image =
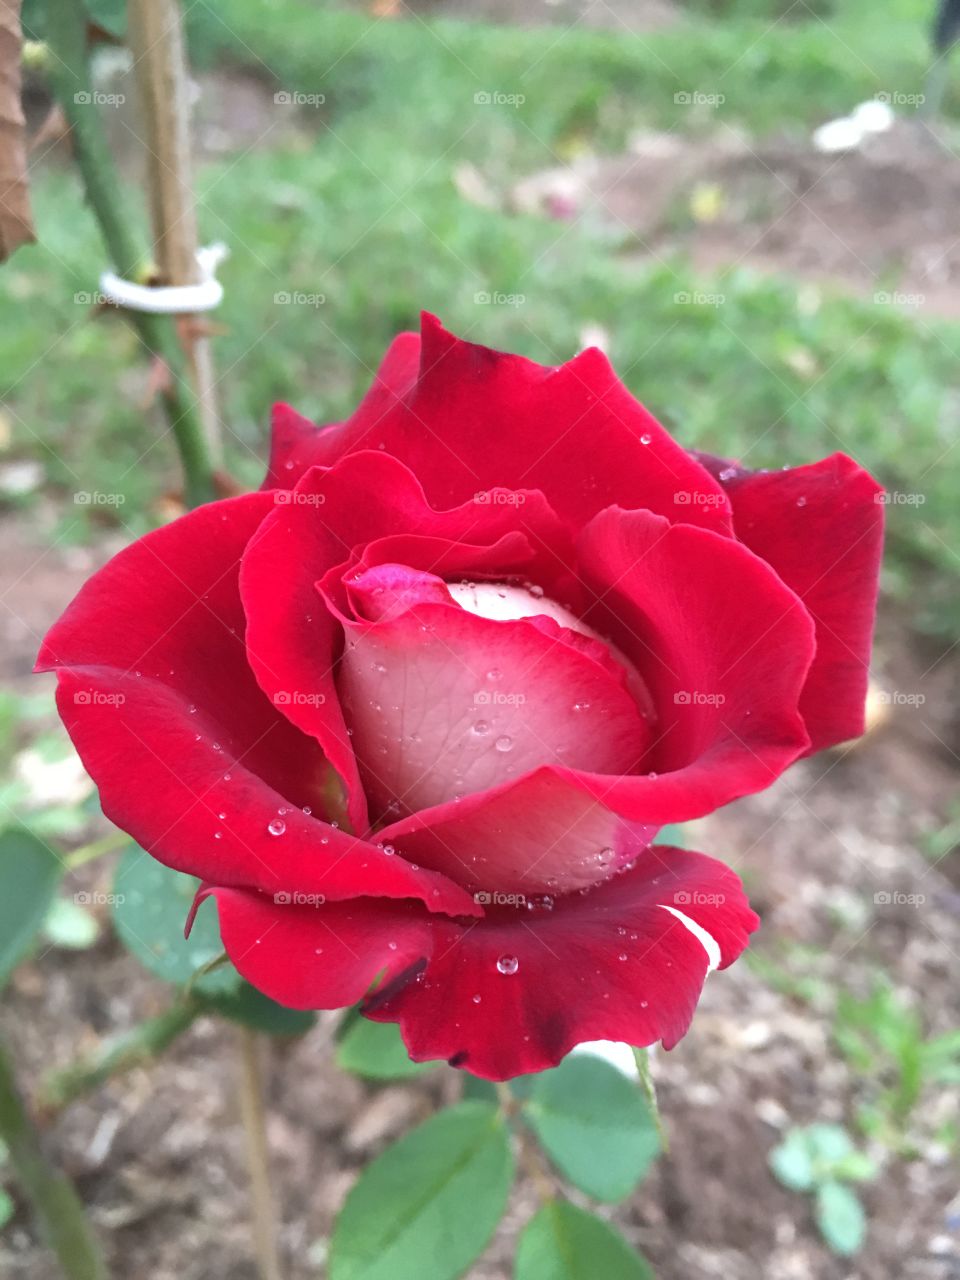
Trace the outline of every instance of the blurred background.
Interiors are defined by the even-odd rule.
[[[350,412],[392,336],[429,308],[460,335],[556,364],[590,343],[604,346],[625,382],[683,443],[770,469],[847,451],[887,485],[889,525],[869,736],[859,744],[803,762],[771,790],[696,824],[688,842],[729,860],[743,877],[765,925],[747,958],[708,989],[690,1036],[654,1066],[672,1149],[615,1219],[664,1280],[955,1280],[960,1277],[958,960],[960,956],[958,549],[960,545],[960,70],[934,49],[931,0],[394,0],[334,5],[293,0],[196,0],[185,5],[195,97],[196,188],[202,241],[228,245],[214,346],[229,471],[247,488],[261,481],[270,403],[281,398],[322,422]],[[41,635],[94,567],[133,537],[180,512],[177,465],[134,334],[96,293],[106,257],[41,77],[27,73],[24,102],[34,139],[30,174],[38,244],[21,248],[0,273],[0,665],[4,811],[67,851],[105,833],[94,794],[53,715],[51,683],[28,676]],[[111,1082],[62,1113],[50,1138],[105,1234],[119,1276],[251,1278],[241,1136],[222,1026],[201,1018],[157,1065]],[[334,1069],[327,1019],[300,1041],[271,1051],[269,1127],[291,1277],[321,1276],[331,1219],[361,1164],[458,1086],[448,1071],[376,1086]],[[112,876],[109,857],[70,873],[39,949],[13,976],[0,1015],[26,1072],[40,1074],[162,1006],[166,992],[118,944],[104,897]],[[768,1153],[815,1122],[840,1125],[871,1164],[860,1190],[871,1223],[862,1253],[841,1261],[822,1242],[807,1198],[773,1176]],[[123,5],[103,4],[96,66],[102,116],[146,237],[136,106],[127,53],[113,42]],[[51,1280],[51,1264],[18,1214],[0,1232],[0,1273],[24,1280]],[[516,1231],[533,1203],[522,1186],[507,1222],[470,1280],[506,1280]]]

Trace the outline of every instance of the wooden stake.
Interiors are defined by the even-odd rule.
[[[240,1068],[239,1102],[246,1137],[250,1183],[253,1237],[260,1280],[282,1280],[277,1244],[277,1211],[271,1183],[269,1151],[267,1142],[263,1095],[263,1082],[259,1057],[260,1037],[252,1030],[240,1026],[238,1030]]]
[[[198,234],[193,196],[189,122],[190,94],[180,0],[128,0],[129,39],[134,58],[142,119],[156,262],[164,285],[196,284],[200,278],[197,263]],[[223,448],[210,343],[196,316],[183,316],[178,327],[189,361],[202,425],[214,466],[223,466]]]

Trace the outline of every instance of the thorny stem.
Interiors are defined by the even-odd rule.
[[[168,1048],[170,1044],[188,1029],[204,1010],[200,1003],[187,999],[177,1001],[162,1013],[141,1023],[128,1032],[112,1040],[93,1053],[48,1076],[41,1084],[36,1101],[37,1107],[42,1114],[56,1113],[72,1101],[96,1088],[111,1078],[153,1060]]]
[[[64,856],[63,861],[66,871],[72,871],[86,864],[121,848],[131,840],[125,832],[116,831],[77,849]]]
[[[0,1135],[8,1149],[10,1160],[21,1186],[35,1213],[44,1236],[58,1258],[63,1274],[70,1280],[107,1280],[107,1270],[82,1205],[70,1180],[51,1165],[43,1149],[41,1137],[30,1117],[17,1087],[11,1062],[0,1042]]]
[[[533,1185],[541,1202],[546,1204],[556,1199],[556,1189],[555,1182],[539,1150],[528,1131],[521,1125],[517,1125],[516,1130],[521,1166]],[[508,1084],[499,1082],[494,1085],[499,1100],[501,1112],[508,1121],[515,1118],[517,1111],[517,1101]]]
[[[92,99],[87,53],[87,12],[81,0],[45,0],[48,44],[52,56],[46,61],[52,88],[70,126],[75,156],[89,202],[116,271],[128,279],[142,279],[149,265],[123,215],[122,193],[96,106]],[[193,507],[216,496],[209,446],[198,413],[196,401],[185,372],[185,361],[169,318],[131,310],[126,313],[146,351],[166,367],[160,397],[178,448],[185,477],[185,499]]]

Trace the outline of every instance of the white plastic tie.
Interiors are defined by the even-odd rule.
[[[142,312],[157,314],[178,314],[206,312],[215,309],[223,299],[223,287],[215,277],[216,268],[228,255],[228,248],[222,243],[218,242],[197,250],[196,257],[201,276],[200,281],[194,284],[178,286],[149,286],[130,281],[106,270],[100,277],[100,292],[107,301],[115,305]]]

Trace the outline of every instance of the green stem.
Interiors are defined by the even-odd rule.
[[[81,0],[45,0],[50,57],[47,64],[53,91],[70,126],[75,155],[89,201],[115,269],[122,277],[140,279],[149,265],[123,215],[122,194],[96,105],[92,102],[86,40],[87,14]],[[165,365],[168,375],[160,396],[178,447],[185,478],[185,499],[193,507],[214,497],[213,468],[195,397],[186,374],[186,363],[174,329],[168,318],[131,310],[127,314],[147,352]]]
[[[37,1107],[44,1114],[58,1111],[76,1098],[89,1092],[110,1078],[150,1061],[161,1054],[170,1044],[189,1028],[202,1011],[201,1005],[190,1000],[179,1000],[166,1011],[141,1023],[130,1031],[105,1044],[96,1052],[47,1077],[42,1083],[37,1098]]]
[[[116,831],[77,849],[64,856],[63,861],[67,871],[71,871],[122,847],[130,841],[130,837],[124,832]]]
[[[0,1135],[8,1149],[10,1160],[23,1191],[33,1207],[47,1241],[58,1257],[63,1274],[71,1280],[107,1280],[106,1268],[81,1203],[71,1182],[50,1164],[43,1150],[40,1136],[32,1122],[17,1088],[11,1063],[2,1044],[0,1044]]]
[[[649,1105],[664,1154],[669,1152],[669,1140],[663,1124],[657,1098],[656,1089],[651,1070],[649,1050],[645,1047],[632,1047],[633,1056],[638,1070],[640,1084]]]

